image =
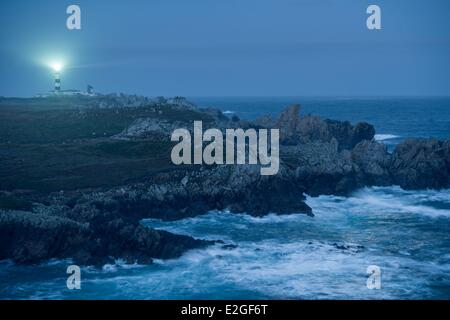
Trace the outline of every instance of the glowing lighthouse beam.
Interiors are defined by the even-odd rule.
[[[55,72],[60,72],[62,69],[62,64],[60,63],[53,63],[51,66]]]

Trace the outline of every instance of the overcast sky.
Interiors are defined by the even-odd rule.
[[[0,1],[0,96],[29,96],[52,89],[52,73],[47,64],[53,60],[63,60],[66,66],[61,75],[63,89],[84,89],[88,82],[101,92],[122,92],[149,95],[220,96],[323,96],[398,95],[450,95],[450,1],[446,0],[229,0],[153,0],[106,1],[94,0],[71,1],[32,1]],[[71,4],[79,4],[82,11],[82,31],[69,31],[66,27],[66,7]],[[378,4],[382,10],[382,31],[369,31],[366,27],[366,10],[369,4]]]

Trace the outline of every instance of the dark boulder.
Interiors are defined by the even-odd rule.
[[[230,211],[238,213],[247,213],[256,216],[263,216],[270,213],[281,214],[291,214],[300,213],[312,216],[312,209],[304,202],[305,198],[303,194],[304,190],[292,179],[287,179],[274,176],[265,176],[258,180],[253,184],[248,185],[245,192],[241,192],[229,206]]]
[[[431,188],[435,189],[446,188],[450,187],[450,140],[444,141],[439,141],[435,139],[409,139],[397,145],[392,156],[392,160],[390,164],[390,171],[395,183],[406,189],[420,189]]]

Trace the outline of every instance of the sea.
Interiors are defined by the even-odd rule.
[[[192,218],[168,222],[152,219],[143,220],[142,225],[202,239],[221,240],[225,243],[189,251],[177,259],[155,260],[152,265],[126,264],[120,260],[101,268],[81,267],[81,289],[67,289],[67,267],[73,263],[69,260],[54,260],[34,266],[17,265],[9,261],[0,261],[0,299],[450,299],[450,190],[428,190],[406,191],[397,186],[364,188],[356,191],[348,197],[332,196],[307,197],[306,203],[313,209],[314,217],[300,214],[280,215],[270,214],[260,218],[223,211],[215,211]],[[286,106],[296,103],[301,105],[300,115],[310,114],[353,123],[365,121],[375,125],[377,140],[385,144],[391,152],[398,143],[408,138],[450,138],[450,97],[442,97],[191,97],[191,101],[202,107],[218,107],[227,115],[236,115],[242,119],[254,119],[263,115],[278,115]]]

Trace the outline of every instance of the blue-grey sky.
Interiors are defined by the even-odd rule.
[[[60,59],[67,65],[62,74],[62,89],[84,89],[86,84],[92,84],[99,92],[122,92],[148,95],[221,96],[287,96],[422,95],[450,95],[450,1],[444,0],[191,0],[137,0],[123,1],[91,0],[69,1],[63,0],[47,1],[9,0],[0,3],[0,96],[29,96],[52,89],[52,73],[47,65],[51,60]],[[382,11],[382,30],[372,32],[366,28],[366,10],[369,4],[378,4]],[[66,7],[71,4],[80,5],[82,13],[82,30],[69,31],[66,27]]]

